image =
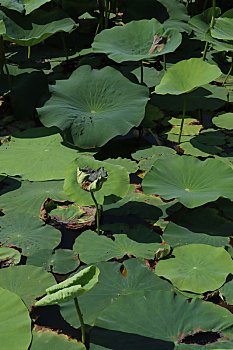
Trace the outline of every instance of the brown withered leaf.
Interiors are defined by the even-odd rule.
[[[159,37],[156,33],[154,36],[154,39],[151,47],[148,53],[148,55],[152,55],[154,53],[155,49],[157,49],[159,53],[162,49],[163,49],[168,40],[166,35],[164,35],[161,37]]]

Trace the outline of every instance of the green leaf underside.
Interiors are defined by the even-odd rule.
[[[1,5],[9,9],[14,10],[18,12],[22,13],[25,11],[26,16],[27,15],[47,2],[50,2],[51,0],[9,0],[2,0],[1,3]]]
[[[202,293],[215,290],[221,287],[229,274],[233,272],[233,263],[231,257],[224,248],[211,246],[203,244],[191,244],[175,248],[172,253],[173,258],[159,261],[156,267],[156,274],[164,277],[172,282],[174,286],[181,290],[197,293]]]
[[[189,209],[216,200],[221,196],[233,200],[233,194],[232,190],[233,186],[233,173],[231,167],[216,159],[206,159],[205,161],[201,161],[193,157],[187,156],[174,156],[169,158],[169,162],[165,159],[161,159],[156,161],[151,171],[148,172],[143,180],[143,189],[146,194],[157,194],[166,199],[176,198]]]
[[[102,146],[114,136],[127,134],[131,128],[139,125],[143,118],[148,97],[148,89],[143,86],[137,85],[131,82],[115,69],[111,67],[106,67],[100,70],[92,70],[90,66],[82,66],[73,72],[69,79],[57,82],[55,86],[50,86],[51,97],[42,108],[38,109],[41,121],[46,127],[55,126],[69,134],[73,141],[78,147],[86,149]]]
[[[181,61],[173,65],[166,73],[163,77],[159,85],[155,87],[155,92],[162,95],[166,94],[177,95],[189,92],[196,88],[200,87],[214,80],[219,77],[221,73],[220,69],[216,66],[210,64],[200,59],[196,58],[192,58],[190,59]]]

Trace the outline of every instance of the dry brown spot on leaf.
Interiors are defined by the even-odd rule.
[[[148,55],[152,55],[155,52],[156,48],[158,52],[162,51],[165,46],[166,42],[167,44],[168,39],[166,35],[164,35],[161,37],[159,37],[156,33],[154,36],[154,39],[151,47],[149,51]]]

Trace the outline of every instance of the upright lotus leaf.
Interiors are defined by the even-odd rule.
[[[0,308],[0,332],[1,346],[1,350],[27,350],[31,342],[31,320],[27,309],[22,300],[14,293],[6,289],[0,288],[0,301],[1,299]]]
[[[155,271],[158,276],[161,276],[171,281],[174,286],[183,291],[188,291],[200,294],[209,291],[213,291],[221,287],[224,283],[228,275],[233,272],[233,262],[229,253],[222,247],[215,247],[204,244],[191,244],[175,248],[172,253],[172,258],[159,261]]]
[[[202,41],[206,41],[207,37],[211,39],[211,37],[208,33],[211,21],[213,11],[213,7],[207,9],[200,14],[193,16],[189,21],[189,23],[195,34],[195,37]],[[215,18],[219,17],[221,13],[221,9],[217,6],[215,9]]]
[[[41,121],[46,127],[56,126],[70,135],[75,145],[81,148],[93,148],[101,146],[115,136],[127,134],[131,128],[139,125],[144,117],[145,109],[149,93],[146,87],[132,83],[118,71],[111,67],[106,67],[100,70],[92,70],[90,66],[82,66],[73,72],[69,79],[65,80],[57,81],[56,85],[50,87],[51,97],[42,108],[38,109]]]
[[[5,25],[3,20],[0,20],[0,35],[2,35],[6,33],[6,30]]]
[[[208,63],[199,58],[193,58],[181,61],[175,64],[170,68],[168,69],[166,73],[163,77],[159,85],[157,85],[154,92],[158,94],[165,94],[178,95],[190,92],[195,89],[209,83],[217,78],[221,75],[221,70],[216,66]]]
[[[58,8],[55,8],[49,11],[40,9],[34,12],[27,16],[18,13],[18,12],[6,9],[0,9],[0,20],[3,20],[6,28],[6,34],[4,35],[4,39],[15,43],[22,46],[32,46],[37,44],[49,37],[58,32],[71,32],[75,25],[75,23],[65,12]]]
[[[46,289],[47,295],[34,304],[37,306],[44,306],[56,304],[64,303],[79,296],[93,288],[98,282],[99,269],[94,266],[90,266],[80,271],[73,276],[58,284]]]
[[[94,324],[102,329],[123,332],[122,337],[126,332],[127,336],[127,340],[131,338],[131,334],[154,339],[153,346],[147,349],[177,350],[180,349],[207,349],[209,345],[204,346],[192,344],[188,345],[181,342],[186,335],[193,335],[199,331],[208,332],[213,332],[217,336],[215,341],[218,339],[217,343],[210,345],[211,350],[228,348],[232,349],[232,344],[231,340],[224,337],[225,330],[233,324],[233,315],[227,310],[215,304],[197,299],[188,302],[185,297],[166,291],[151,291],[149,292],[139,293],[132,295],[125,295],[114,302],[107,308],[103,311]],[[99,345],[104,345],[104,336]],[[95,339],[93,336],[90,343],[95,343]],[[228,343],[231,343],[231,348],[224,345]],[[127,346],[125,349],[133,349]],[[221,336],[217,333],[221,331]],[[106,349],[101,347],[98,349]]]
[[[132,21],[123,26],[116,26],[110,29],[103,30],[101,33],[96,36],[92,45],[94,52],[104,52],[113,60],[119,63],[126,61],[139,61],[153,58],[174,51],[181,43],[182,37],[178,30],[169,28],[165,31],[161,23],[154,19],[148,20]]]
[[[145,176],[142,183],[143,189],[146,194],[157,194],[167,200],[175,198],[188,208],[193,208],[209,202],[214,201],[221,196],[233,200],[233,171],[230,165],[224,163],[219,160],[210,158],[203,161],[191,156],[177,156],[173,155],[167,162],[167,158],[163,159],[157,160],[151,170]]]
[[[79,154],[79,151],[67,147],[61,144],[62,138],[60,134],[56,132],[55,128],[51,128],[37,127],[20,132],[16,132],[11,138],[10,143],[4,143],[0,148],[0,159],[1,157],[0,171],[12,176],[19,175],[25,180],[36,181],[55,180],[64,179],[64,170],[67,164]]]
[[[38,8],[47,2],[49,2],[52,0],[2,0],[0,4],[8,9],[14,10],[21,13],[25,13],[27,15],[31,13],[34,10]]]
[[[233,18],[229,18],[225,17],[223,18],[221,17],[216,19],[213,27],[211,30],[211,34],[214,38],[222,40],[233,40],[232,25],[233,27]]]
[[[73,201],[80,205],[93,205],[94,203],[90,192],[83,190],[81,186],[78,182],[77,175],[77,169],[88,167],[96,171],[103,166],[108,175],[107,179],[104,183],[100,191],[95,192],[95,197],[98,204],[104,204],[104,198],[109,196],[114,195],[121,198],[127,194],[129,187],[129,175],[125,168],[118,165],[111,164],[106,161],[98,161],[91,157],[80,156],[69,164],[66,168],[65,173],[64,190],[71,199]]]

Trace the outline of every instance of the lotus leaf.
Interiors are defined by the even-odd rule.
[[[176,247],[194,243],[197,243],[210,245],[218,247],[223,247],[228,245],[229,239],[228,237],[221,236],[220,234],[218,235],[213,235],[200,232],[193,232],[186,228],[175,224],[176,223],[170,222],[169,222],[165,229],[165,230],[163,234],[163,239],[174,248]]]
[[[223,113],[213,118],[212,121],[217,127],[232,130],[233,128],[233,113]]]
[[[56,304],[64,303],[81,295],[93,288],[98,282],[99,269],[94,266],[90,266],[78,272],[64,281],[59,283],[58,284],[46,289],[47,295],[35,303],[36,306],[44,306]]]
[[[25,12],[26,15],[30,14],[32,11],[38,8],[47,2],[50,2],[51,0],[9,0],[2,0],[1,3],[1,5],[9,9],[14,10],[18,12],[23,13]]]
[[[3,20],[0,20],[0,35],[2,35],[6,33],[6,30],[5,25]]]
[[[29,309],[35,301],[36,297],[44,294],[44,290],[55,283],[54,278],[52,274],[48,274],[43,268],[27,265],[20,265],[18,266],[12,266],[0,270],[0,287],[7,289],[16,294],[21,298]]]
[[[42,203],[47,199],[45,198],[51,198],[59,200],[63,200],[67,199],[63,191],[63,181],[32,182],[27,181],[23,181],[21,187],[0,196],[0,208],[4,208],[4,213],[15,214],[17,213],[22,215],[26,215],[26,214],[39,217]]]
[[[3,20],[6,28],[6,34],[4,35],[4,39],[18,44],[22,46],[32,46],[37,44],[49,37],[58,32],[71,32],[75,24],[75,23],[65,12],[58,8],[56,8],[50,11],[42,10],[40,9],[34,12],[27,16],[22,15],[14,11],[5,9],[0,10],[0,19]]]
[[[16,133],[9,143],[6,143],[0,147],[1,166],[0,164],[1,172],[11,175],[19,175],[24,179],[32,181],[39,181],[63,179],[64,177],[64,169],[67,164],[79,154],[77,150],[66,147],[61,144],[63,138],[56,132],[55,128],[48,129],[42,127],[40,128],[35,128],[27,130],[23,132]],[[16,156],[21,161],[16,163]]]
[[[102,167],[107,171],[108,177],[107,181],[103,185],[102,189],[94,194],[98,204],[103,204],[104,198],[108,196],[113,195],[120,197],[124,197],[128,191],[129,187],[129,177],[128,173],[125,168],[118,165],[114,165],[105,161],[101,162],[94,159],[90,157],[80,156],[69,164],[65,170],[65,174],[64,189],[68,196],[75,202],[80,205],[91,205],[94,203],[92,198],[89,192],[83,190],[77,182],[77,167],[81,168],[88,167],[94,170],[96,170]]]
[[[127,272],[127,277],[124,277],[121,271],[121,265],[117,262],[103,262],[95,264],[100,270],[99,282],[96,287],[87,293],[82,295],[79,299],[79,304],[86,324],[94,325],[96,319],[103,311],[105,309],[109,308],[112,303],[114,303],[125,295],[130,295],[131,297],[136,294],[146,291],[170,291],[174,289],[171,284],[161,279],[152,271],[146,266],[144,260],[134,259],[130,259],[125,261],[124,262],[124,267]],[[73,301],[60,305],[63,318],[74,327],[79,327],[79,321],[73,311]]]
[[[116,26],[110,29],[106,29],[96,36],[92,45],[94,52],[104,52],[113,60],[119,63],[126,61],[139,61],[148,59],[172,52],[181,44],[182,37],[178,30],[169,28],[165,31],[161,23],[154,19],[148,20],[132,21],[123,26]]]
[[[220,17],[216,19],[213,27],[211,30],[211,34],[214,38],[222,40],[233,40],[232,28],[233,24],[233,18],[221,17]]]
[[[115,136],[127,134],[130,129],[139,125],[143,118],[146,104],[149,98],[147,88],[132,83],[119,72],[111,67],[106,67],[100,70],[92,70],[90,66],[82,66],[73,72],[70,78],[64,81],[58,81],[56,86],[50,86],[51,97],[42,108],[38,109],[41,122],[46,126],[56,126],[60,129],[70,134],[73,141],[79,148],[93,148],[101,146]]]
[[[69,338],[68,336],[62,334],[58,334],[55,332],[48,330],[42,330],[40,331],[33,331],[32,336],[33,336],[31,345],[30,350],[48,350],[48,348],[56,348],[56,350],[86,350],[85,346],[81,343]]]
[[[6,265],[17,264],[20,262],[21,256],[21,255],[18,250],[12,248],[4,247],[0,247],[0,265]]]
[[[220,289],[221,294],[223,295],[227,303],[231,305],[233,304],[233,291],[232,293],[233,287],[232,289],[233,285],[233,281],[231,278],[231,280],[224,284]]]
[[[217,78],[221,75],[221,71],[216,65],[212,65],[198,58],[192,58],[190,59],[181,61],[173,65],[167,72],[163,77],[159,85],[155,89],[155,93],[164,95],[165,94],[179,95],[185,93],[190,92],[195,89],[209,83]]]
[[[208,35],[208,39],[211,39],[211,37],[208,33],[211,21],[213,11],[212,7],[204,11],[200,14],[194,16],[190,19],[189,23],[194,31],[195,34],[198,39],[202,41],[206,41]],[[219,7],[215,7],[215,18],[219,17],[221,13],[221,9]]]
[[[53,273],[64,274],[68,273],[74,270],[79,266],[79,262],[77,254],[71,250],[67,249],[57,249],[53,255],[52,251],[48,249],[40,249],[34,253],[27,258],[27,264],[38,266],[42,267],[49,271],[51,270]]]
[[[201,157],[205,158],[210,156],[211,155],[221,154],[222,150],[220,147],[215,146],[211,146],[203,144],[199,142],[198,142],[197,138],[191,138],[190,141],[184,142],[183,141],[180,145],[180,147],[184,152],[184,154],[191,155],[197,157]]]
[[[194,299],[188,303],[187,299],[179,295],[174,295],[172,292],[152,291],[150,292],[139,293],[132,295],[124,295],[104,310],[95,322],[96,326],[129,334],[136,334],[145,337],[151,338],[157,340],[153,345],[154,349],[161,349],[165,350],[169,349],[192,349],[195,345],[182,344],[182,339],[187,335],[195,334],[199,330],[216,332],[221,331],[222,336],[213,349],[224,348],[227,342],[224,338],[224,332],[233,322],[233,316],[229,311],[212,303],[207,303],[198,299]],[[198,345],[198,350],[203,348]],[[166,345],[161,341],[167,341]],[[100,344],[104,344],[104,340]],[[92,342],[95,343],[95,338]]]
[[[211,246],[204,244],[191,244],[179,247],[174,249],[172,255],[174,258],[159,261],[156,267],[156,274],[164,277],[169,280],[179,289],[185,291],[190,291],[196,293],[202,293],[215,290],[221,287],[229,274],[233,272],[233,263],[231,257],[224,248]]]
[[[161,158],[170,157],[175,154],[177,154],[175,150],[171,148],[162,146],[152,146],[152,147],[139,150],[132,154],[132,158],[139,160],[139,168],[142,170],[150,170],[155,162],[157,160]]]
[[[216,159],[206,159],[205,161],[201,161],[196,158],[188,156],[172,156],[168,162],[166,158],[155,161],[153,168],[148,172],[143,180],[143,189],[146,194],[157,194],[167,200],[170,199],[175,198],[188,208],[192,208],[216,200],[221,196],[233,200],[233,194],[232,190],[233,184],[233,171],[230,166]]]
[[[110,159],[109,157],[106,161],[114,165],[118,165],[125,168],[126,169],[128,173],[134,173],[138,170],[138,166],[137,163],[127,158],[123,158],[119,157],[115,159]]]
[[[9,214],[1,217],[0,223],[1,227],[0,234],[1,243],[5,245],[12,244],[22,249],[22,254],[28,256],[32,254],[39,249],[48,248],[52,249],[56,247],[60,242],[61,236],[60,232],[51,226],[43,226],[43,222],[37,218],[29,215],[25,216],[22,221],[22,213],[16,213],[12,215]]]
[[[182,136],[185,135],[193,136],[198,134],[200,131],[202,127],[202,125],[200,125],[198,120],[193,118],[185,117],[183,127]],[[180,126],[182,121],[181,118],[172,118],[167,122],[172,125],[172,129],[170,130],[170,134],[174,134],[178,135],[180,131]]]
[[[76,240],[73,249],[79,253],[79,257],[81,261],[87,264],[110,260],[110,259],[115,258],[122,258],[126,255],[131,255],[135,256],[139,258],[154,259],[157,252],[164,248],[166,249],[167,254],[169,254],[170,248],[168,245],[165,246],[160,243],[138,243],[133,240],[128,238],[126,234],[118,234],[113,236],[114,240],[103,235],[99,236],[94,231],[88,230],[81,234]]]
[[[17,295],[5,289],[0,288],[0,298],[1,302],[0,307],[0,328],[1,350],[23,350],[28,349],[31,342],[31,320],[28,311],[23,302]]]

